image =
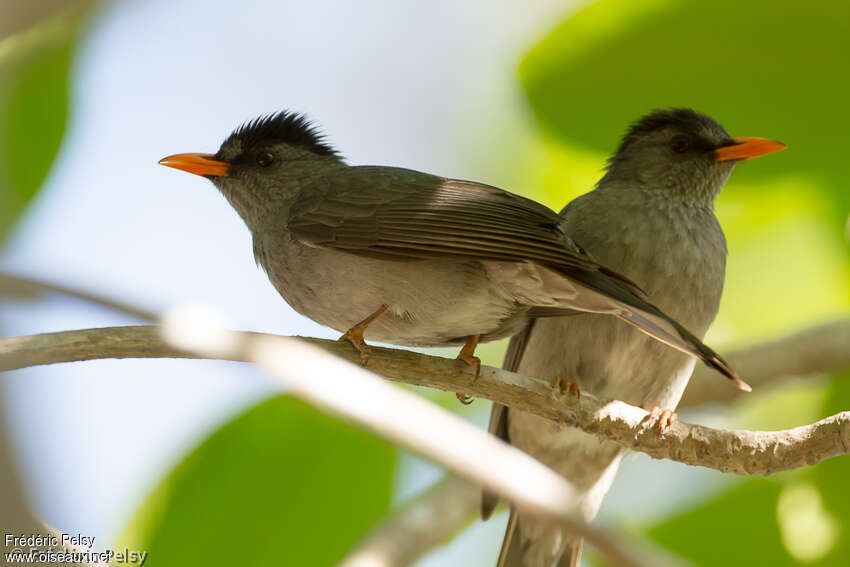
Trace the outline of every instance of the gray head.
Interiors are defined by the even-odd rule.
[[[216,154],[177,154],[163,159],[158,163],[206,177],[217,186],[251,228],[265,213],[283,204],[296,193],[304,179],[326,169],[345,165],[342,159],[317,130],[300,114],[283,111],[278,113],[260,117],[239,127],[226,138]]]
[[[722,188],[737,162],[785,148],[784,144],[759,138],[732,138],[721,125],[709,117],[689,109],[675,108],[655,111],[643,117],[632,125],[622,140],[617,152],[609,161],[604,181],[615,187],[641,187],[689,202],[701,203],[710,202]]]

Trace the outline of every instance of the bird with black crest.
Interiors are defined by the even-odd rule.
[[[215,154],[178,154],[162,159],[159,163],[206,177],[219,189],[246,224],[252,235],[254,256],[282,297],[299,313],[339,331],[359,351],[365,364],[370,350],[364,339],[406,346],[463,345],[458,358],[469,364],[477,377],[480,361],[474,354],[477,343],[512,336],[536,318],[590,312],[626,322],[669,347],[700,359],[746,389],[726,362],[679,323],[654,306],[631,280],[602,265],[573,242],[555,212],[532,200],[484,184],[441,177],[407,169],[377,166],[349,166],[301,115],[283,112],[255,119],[234,131]]]
[[[709,117],[685,108],[654,111],[633,124],[622,140],[595,189],[573,200],[561,211],[559,227],[567,237],[597,261],[631,279],[645,291],[647,299],[702,339],[718,311],[725,276],[726,240],[714,212],[714,200],[738,162],[786,148],[782,143],[760,138],[732,138],[722,126]],[[524,329],[510,340],[504,368],[543,379],[566,378],[581,390],[603,399],[616,399],[655,411],[660,429],[669,423],[694,367],[694,360],[641,334],[613,318],[587,313],[576,316],[529,320]],[[527,413],[495,405],[491,416],[490,431],[517,446],[566,477],[580,493],[578,507],[588,522],[594,517],[613,480],[624,452],[621,446],[571,427],[560,425]],[[576,567],[581,556],[581,540],[556,527],[512,510],[498,563],[499,567]],[[485,519],[493,512],[499,497],[484,492],[481,512]]]

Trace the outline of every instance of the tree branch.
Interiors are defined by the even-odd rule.
[[[4,295],[29,298],[37,298],[44,294],[53,293],[64,295],[102,306],[144,321],[153,322],[157,321],[158,315],[151,311],[124,302],[66,286],[55,284],[21,276],[0,272],[0,296]]]
[[[813,464],[834,456],[847,454],[850,449],[850,413],[843,412],[810,425],[776,432],[724,430],[676,422],[659,437],[645,410],[617,401],[603,401],[584,393],[579,398],[553,396],[550,384],[541,380],[490,367],[482,367],[479,379],[475,382],[468,366],[461,362],[407,351],[374,347],[369,362],[369,369],[391,380],[467,394],[490,400],[578,428],[655,458],[664,458],[738,474],[767,474]],[[0,371],[34,365],[104,358],[226,358],[245,361],[237,355],[222,356],[214,354],[203,356],[188,353],[165,344],[159,337],[157,326],[103,328],[0,339]],[[348,344],[318,339],[301,339],[352,362],[358,361],[358,354]],[[246,338],[275,337],[256,333],[239,333]],[[732,388],[720,378],[715,378],[717,389]]]
[[[802,330],[781,338],[761,343],[730,353],[727,358],[731,365],[754,388],[791,379],[824,374],[850,368],[850,319],[842,319]],[[704,366],[698,366],[686,390],[679,407],[688,407],[706,403],[731,401],[737,393],[730,388],[717,388],[716,374]]]
[[[453,475],[449,475],[391,516],[383,521],[364,538],[340,563],[338,567],[353,567],[370,566],[393,567],[409,565],[435,547],[452,539],[461,528],[472,520],[480,505],[481,488]]]
[[[562,527],[567,531],[585,538],[613,563],[623,567],[673,564],[656,553],[649,553],[621,532],[615,535],[586,523],[577,507],[576,492],[566,479],[526,454],[423,398],[391,385],[371,372],[298,339],[224,330],[198,314],[176,313],[166,317],[162,329],[166,341],[202,355],[251,361],[268,374],[279,388],[304,400],[329,414],[345,419],[445,466],[471,481],[500,493],[525,513]]]
[[[750,347],[733,351],[726,357],[750,385],[756,386],[831,372],[850,367],[850,319],[843,319],[802,330],[787,337],[757,344]],[[156,313],[125,302],[63,285],[12,274],[0,272],[0,296],[38,297],[46,293],[62,294],[105,307],[144,321],[154,322],[159,319]],[[699,365],[678,407],[688,407],[706,403],[732,400],[738,394],[737,390],[716,387],[716,375],[710,368]]]

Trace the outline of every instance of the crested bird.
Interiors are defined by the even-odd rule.
[[[703,360],[742,387],[746,387],[724,360],[686,329],[646,300],[633,282],[597,262],[571,241],[554,211],[532,200],[484,184],[441,177],[407,169],[377,166],[349,166],[302,115],[284,111],[255,119],[236,129],[221,145],[216,154],[177,154],[162,159],[159,163],[208,178],[232,205],[252,234],[254,257],[282,297],[299,313],[339,331],[359,351],[364,365],[370,352],[364,334],[372,340],[407,346],[463,345],[458,358],[471,366],[476,377],[481,362],[473,354],[478,342],[507,337],[523,329],[528,319],[580,312],[601,313],[627,322],[665,344]]]
[[[724,281],[727,250],[724,234],[714,212],[713,202],[738,162],[786,148],[785,144],[761,138],[733,138],[715,120],[689,109],[678,108],[654,111],[632,124],[608,163],[604,175],[593,190],[571,201],[561,212],[559,226],[565,237],[590,257],[639,285],[650,301],[701,339],[717,314]],[[653,410],[662,429],[670,420],[694,368],[694,360],[651,339],[613,317],[584,313],[571,316],[531,319],[509,342],[503,368],[539,378],[568,380],[579,391],[585,391],[603,399],[615,399]],[[567,478],[581,494],[577,505],[587,522],[593,519],[612,482],[624,452],[620,445],[527,413],[495,404],[491,413],[490,432],[530,454]],[[576,567],[581,559],[581,540],[557,527],[520,515],[512,508],[497,567]],[[497,495],[484,491],[481,516],[487,519],[499,501]]]

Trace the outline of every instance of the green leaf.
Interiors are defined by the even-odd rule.
[[[769,565],[773,567],[789,566],[797,564],[780,544],[780,534],[775,511],[782,484],[770,480],[757,479],[744,482],[703,506],[672,517],[650,529],[648,534],[667,549],[684,558],[692,560],[695,565],[708,565],[740,566]]]
[[[148,551],[150,565],[262,566],[273,565],[333,566],[389,510],[395,459],[394,447],[353,427],[330,418],[294,398],[283,395],[260,404],[219,429],[187,457],[164,481],[140,510],[124,539],[128,548]]]
[[[716,0],[708,3],[679,0],[654,0],[640,3],[629,0],[602,0],[591,4],[558,26],[526,56],[520,67],[521,79],[538,122],[547,134],[566,143],[609,154],[627,125],[651,109],[674,106],[690,106],[718,118],[734,135],[774,137],[788,143],[790,149],[776,156],[755,160],[735,172],[735,182],[787,174],[812,179],[832,200],[830,216],[833,232],[840,234],[850,209],[850,169],[846,165],[846,144],[850,121],[846,106],[850,96],[850,73],[846,72],[850,54],[850,4],[844,0],[801,2],[794,0]]]
[[[845,234],[850,208],[850,169],[846,165],[846,134],[850,129],[850,114],[844,110],[850,97],[850,73],[842,72],[850,58],[850,3],[843,0],[808,3],[786,0],[692,2],[684,0],[598,0],[569,17],[530,50],[520,65],[520,78],[543,136],[544,147],[536,175],[543,180],[542,192],[532,195],[559,209],[573,197],[592,188],[603,165],[629,123],[654,108],[687,105],[717,118],[734,135],[778,138],[790,146],[786,151],[740,164],[716,204],[730,246],[726,288],[718,319],[707,338],[711,343],[765,337],[829,319],[850,307],[850,259]]]
[[[65,130],[69,108],[69,80],[72,59],[90,2],[78,2],[74,9],[0,41],[0,242],[6,236],[42,184],[57,153]]]

